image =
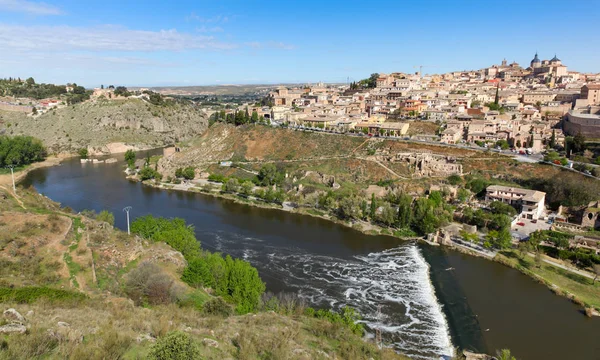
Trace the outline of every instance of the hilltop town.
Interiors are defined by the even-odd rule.
[[[550,60],[540,60],[537,52],[527,67],[503,59],[500,65],[494,65],[478,70],[453,72],[437,75],[413,73],[372,74],[370,78],[344,85],[328,85],[322,84],[293,87],[281,87],[269,93],[262,106],[240,106],[237,111],[249,111],[276,123],[343,133],[364,133],[370,136],[403,137],[449,144],[476,144],[481,147],[499,147],[519,152],[540,153],[549,146],[564,146],[566,137],[580,134],[587,138],[600,138],[600,75],[571,71],[555,56]]]

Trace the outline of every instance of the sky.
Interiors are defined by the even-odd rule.
[[[550,59],[556,54],[571,71],[600,72],[600,50],[596,20],[600,14],[600,0],[572,1],[482,1],[460,0],[396,1],[314,0],[294,1],[214,0],[210,1],[104,0],[97,1],[79,0],[0,0],[0,77],[33,77],[39,82],[63,84],[69,82],[90,87],[104,85],[151,86],[339,82],[359,80],[372,73],[413,72],[422,64],[424,73],[440,73],[457,70],[478,69],[500,63],[503,58],[527,66],[537,50],[541,59]]]

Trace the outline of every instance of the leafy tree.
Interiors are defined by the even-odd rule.
[[[556,136],[555,131],[553,128],[549,144],[550,147],[553,148],[556,146]]]
[[[269,163],[262,166],[257,177],[260,182],[263,186],[269,186],[277,184],[281,182],[283,178],[282,174],[278,172],[276,167],[273,163]]]
[[[516,209],[510,205],[499,201],[494,201],[490,203],[490,208],[493,214],[502,214],[510,216],[515,216],[517,213]]]
[[[379,213],[376,220],[388,226],[391,226],[396,222],[397,218],[396,209],[391,206],[388,202],[383,202],[382,207],[380,214]]]
[[[399,198],[398,205],[398,214],[397,223],[399,228],[407,228],[410,226],[412,217],[412,203],[413,199],[410,195],[406,194],[402,194]]]
[[[245,195],[250,195],[253,193],[254,185],[251,181],[246,181],[241,184],[241,193]]]
[[[486,241],[490,243],[495,247],[499,249],[507,249],[511,247],[511,242],[512,238],[510,233],[508,229],[503,229],[499,231],[494,230],[490,230],[486,236]]]
[[[451,175],[446,179],[449,184],[452,185],[458,185],[462,183],[462,178],[458,175],[454,174],[452,175]]]
[[[370,205],[370,215],[371,219],[375,219],[376,217],[376,213],[378,206],[376,198],[374,193],[372,193]]]
[[[124,157],[129,167],[129,168],[133,168],[135,163],[136,158],[136,154],[135,153],[132,149],[128,149],[125,153]]]
[[[183,169],[182,174],[181,172],[182,177],[188,180],[193,180],[195,177],[195,168],[193,167],[185,167],[187,168]]]
[[[471,195],[471,193],[469,190],[462,188],[457,191],[457,197],[460,202],[464,203],[468,201]]]
[[[259,122],[259,120],[258,113],[255,111],[253,111],[251,117],[250,121],[251,123],[255,123]]]
[[[342,219],[361,219],[362,215],[361,204],[360,199],[354,196],[349,196],[341,199],[339,206],[339,214]]]
[[[223,190],[226,192],[233,193],[235,193],[239,191],[239,183],[238,179],[234,178],[230,178],[223,186]]]
[[[9,165],[19,166],[28,164],[39,161],[43,161],[47,157],[47,152],[41,141],[29,136],[16,136],[12,137],[4,136],[0,136],[0,168]]]
[[[106,210],[102,210],[97,216],[96,219],[100,221],[102,221],[114,226],[114,223],[115,219],[114,214]]]
[[[144,167],[144,168],[140,170],[139,175],[141,180],[143,181],[153,179],[160,180],[163,176],[155,170],[149,167]]]
[[[436,208],[441,206],[443,204],[444,200],[441,192],[439,191],[431,191],[428,197],[432,203]]]

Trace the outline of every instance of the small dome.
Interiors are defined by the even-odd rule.
[[[561,60],[557,58],[556,53],[555,55],[551,60],[552,62],[557,61],[561,61]]]
[[[538,56],[537,51],[534,58],[531,62],[534,63],[541,63],[541,61]]]

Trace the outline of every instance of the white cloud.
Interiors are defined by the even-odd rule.
[[[196,28],[196,31],[201,33],[222,32],[224,31],[224,29],[218,26],[213,27],[209,27],[203,26],[199,28]]]
[[[271,48],[286,50],[291,50],[295,49],[295,46],[290,44],[286,44],[282,42],[277,42],[273,41],[263,42],[253,41],[251,42],[247,42],[243,44],[247,46],[254,49]]]
[[[218,15],[211,17],[204,17],[200,16],[193,12],[185,18],[188,21],[197,21],[203,23],[223,23],[227,22],[232,19],[231,18],[230,16],[222,15]]]
[[[0,0],[0,10],[4,11],[15,12],[20,12],[32,14],[37,15],[60,15],[64,13],[60,9],[56,7],[42,2],[38,2],[22,0]]]
[[[178,32],[176,29],[155,31],[133,30],[118,26],[103,26],[91,28],[85,28],[66,26],[20,26],[0,24],[0,48],[17,51],[71,51],[75,50],[94,51],[125,51],[130,52],[179,51],[199,49],[225,50],[236,48],[236,44],[221,42],[211,36],[204,36]]]

